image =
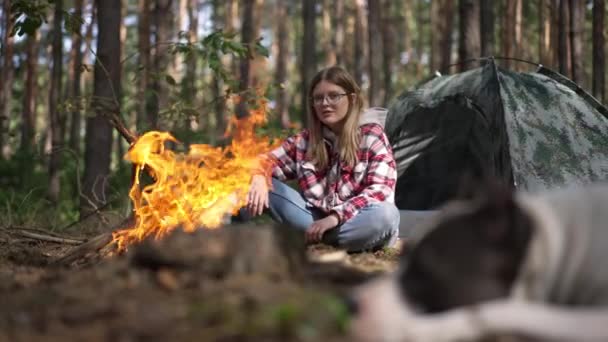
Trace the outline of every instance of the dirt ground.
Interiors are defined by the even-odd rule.
[[[58,261],[63,256],[73,254],[77,246],[45,241],[15,233],[6,229],[0,230],[0,341],[278,341],[348,341],[347,331],[349,314],[341,298],[350,289],[372,277],[395,269],[398,250],[388,249],[371,253],[348,254],[330,247],[318,245],[305,247],[301,239],[278,234],[275,226],[242,226],[226,227],[216,231],[200,231],[193,234],[175,233],[159,242],[144,242],[120,254],[112,243],[89,252],[68,263]]]

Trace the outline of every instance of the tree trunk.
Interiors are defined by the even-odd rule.
[[[583,42],[584,38],[583,33],[583,26],[585,22],[584,8],[585,4],[583,1],[577,0],[570,0],[570,8],[571,18],[570,22],[571,26],[570,36],[571,60],[572,80],[577,83],[583,85],[585,84],[584,75],[584,67]]]
[[[302,5],[303,32],[302,47],[301,79],[301,108],[303,111],[302,123],[307,124],[307,118],[306,114],[309,102],[307,93],[310,82],[315,73],[316,37],[315,20],[316,16],[315,14],[316,0],[303,0]]]
[[[431,63],[430,67],[432,71],[440,70],[446,72],[451,63],[452,41],[454,10],[454,0],[437,0],[431,2],[431,25],[434,29],[431,32]]]
[[[605,35],[604,31],[605,9],[605,4],[604,0],[594,0],[593,5],[593,74],[593,95],[604,104],[606,100],[605,91]]]
[[[85,165],[81,203],[81,217],[98,208],[106,202],[107,180],[110,170],[112,139],[112,128],[104,114],[110,111],[118,113],[121,109],[119,104],[121,71],[120,58],[120,49],[121,0],[104,0],[97,2],[98,29],[97,46],[97,55],[99,60],[95,63],[94,78],[94,100],[92,106],[96,115],[88,118],[86,125],[85,156]],[[104,68],[108,74],[104,73]]]
[[[384,82],[383,86],[384,90],[384,97],[382,103],[385,107],[393,97],[393,75],[395,74],[393,68],[397,53],[396,36],[395,31],[396,21],[392,14],[394,12],[391,7],[391,1],[385,0],[384,8],[388,11],[383,11],[381,25],[382,30],[383,60],[382,67],[383,65],[383,76]]]
[[[288,96],[286,88],[287,76],[287,66],[289,51],[289,37],[287,5],[282,1],[278,1],[276,9],[276,20],[277,24],[276,28],[277,55],[275,77],[275,84],[277,85],[276,102],[276,111],[280,119],[283,128],[289,128],[291,125],[288,108]]]
[[[333,47],[335,54],[335,64],[340,65],[344,64],[343,50],[344,52],[345,30],[345,17],[344,0],[333,0],[334,9],[333,7],[334,15],[334,33],[332,37],[333,39]]]
[[[193,53],[186,57],[185,65],[186,71],[183,80],[184,84],[185,98],[193,108],[198,108],[199,104],[199,98],[196,85],[197,75],[197,54]],[[199,9],[198,0],[188,0],[187,6],[188,26],[188,42],[195,45],[198,40],[198,23],[199,25],[198,14]],[[198,121],[199,117],[189,117],[187,121],[189,128]],[[216,17],[214,17],[214,25],[215,23]],[[219,110],[216,105],[216,110]],[[214,15],[215,13],[215,6],[214,8]],[[204,127],[198,127],[201,129]]]
[[[368,73],[370,82],[369,87],[369,106],[381,106],[384,99],[384,94],[382,74],[382,52],[384,48],[382,42],[382,27],[381,23],[382,13],[382,5],[381,0],[368,0],[368,46],[369,66]]]
[[[151,71],[151,54],[150,39],[151,35],[150,24],[150,0],[138,0],[138,63],[141,68],[138,73],[138,87],[136,96],[138,109],[137,127],[138,131],[142,132],[157,127],[158,111],[153,109],[152,105],[153,101],[152,97],[148,89],[150,84],[149,75]]]
[[[236,0],[226,0],[224,5],[226,9],[225,12],[225,29],[227,32],[236,33],[236,26],[239,16],[239,11],[240,1]],[[239,59],[231,57],[230,64],[231,74],[235,76],[238,75],[240,65],[239,64]],[[229,118],[223,118],[225,121]]]
[[[480,34],[479,30],[480,26],[479,21],[479,4],[478,0],[459,0],[460,27],[459,56],[461,71],[467,70],[478,65],[476,62],[464,62],[474,58],[478,58],[480,54]]]
[[[481,51],[481,56],[485,57],[494,56],[494,43],[495,21],[495,10],[494,12],[495,3],[494,1],[480,0],[480,29]]]
[[[425,54],[425,47],[427,43],[427,38],[430,43],[430,37],[426,38],[428,37],[423,33],[422,27],[424,27],[426,22],[430,22],[430,18],[426,17],[427,12],[425,8],[424,2],[420,1],[415,1],[416,5],[415,11],[416,15],[416,26],[418,33],[418,38],[416,42],[416,50],[415,59],[417,60],[416,65],[416,78],[419,79],[427,76],[424,66],[422,62],[422,59]]]
[[[440,36],[439,41],[440,46],[438,50],[440,54],[439,59],[439,70],[445,71],[447,72],[451,63],[452,47],[452,39],[454,15],[454,0],[442,0],[439,15],[440,21],[437,32]]]
[[[539,55],[541,64],[542,64],[548,67],[553,67],[553,45],[552,32],[555,28],[551,26],[552,14],[550,0],[539,0]]]
[[[515,37],[515,43],[513,51],[513,56],[521,58],[525,58],[524,51],[525,48],[522,43],[522,33],[523,29],[522,18],[522,0],[515,0],[515,25],[514,30],[515,34],[514,39]],[[521,66],[521,62],[515,65],[515,70],[520,70]]]
[[[55,2],[55,10],[53,22],[53,31],[52,50],[53,62],[50,86],[49,99],[49,117],[50,129],[49,134],[51,137],[51,148],[48,168],[49,182],[47,195],[50,201],[56,204],[59,199],[60,191],[60,178],[61,150],[63,143],[63,135],[61,129],[61,115],[59,111],[59,104],[62,88],[62,72],[63,64],[62,59],[63,55],[62,51],[63,43],[62,30],[63,0],[59,0]]]
[[[81,72],[83,56],[82,49],[82,41],[81,26],[79,22],[75,28],[76,32],[72,34],[72,46],[70,54],[71,66],[70,76],[68,86],[70,90],[70,96],[72,100],[80,104],[79,98],[81,93]],[[80,143],[81,115],[80,106],[76,105],[70,113],[71,118],[70,123],[69,145],[76,155],[80,156]],[[77,17],[82,17],[83,0],[75,0],[74,5],[74,15]]]
[[[569,0],[561,0],[559,8],[559,22],[558,27],[559,33],[558,46],[558,50],[559,72],[567,77],[571,77],[571,73],[570,42],[568,32],[570,28]]]
[[[502,44],[502,51],[503,57],[508,57],[506,58],[514,57],[514,49],[515,27],[516,0],[505,0],[504,4],[504,8],[502,22],[501,38]],[[502,62],[506,68],[509,68],[512,64],[510,60],[504,60]]]
[[[229,110],[227,101],[222,96],[224,96],[219,87],[215,90],[214,97],[216,99],[215,120],[215,134],[210,134],[211,137],[220,136],[224,133],[228,119],[228,115],[233,113]],[[218,1],[214,8],[219,7],[223,2],[224,10],[223,25],[226,32],[231,33],[236,31],[236,24],[238,17],[238,1],[234,0]],[[237,74],[238,76],[237,59],[230,56],[224,56],[222,63],[228,67],[235,78]],[[201,117],[201,122],[205,119]]]
[[[11,0],[5,0],[3,7],[3,18],[4,22],[3,29],[4,29],[2,46],[0,52],[2,56],[2,68],[0,72],[0,159],[6,158],[8,154],[9,145],[5,134],[8,129],[11,108],[12,88],[14,75],[13,58],[14,41],[10,34],[13,26],[13,22],[10,18]]]
[[[368,40],[367,37],[367,18],[365,14],[365,4],[364,0],[355,0],[355,21],[354,44],[354,77],[356,82],[362,87],[364,86],[363,81],[363,75],[365,74],[366,58],[367,58],[366,49]]]
[[[410,28],[410,23],[414,22],[412,12],[412,2],[409,0],[405,0],[402,4],[403,8],[401,9],[402,15],[402,22],[399,26],[399,32],[398,37],[400,37],[403,46],[402,50],[405,54],[406,58],[404,61],[407,65],[412,65],[415,60],[412,57],[413,50],[412,47],[412,36]],[[450,50],[451,48],[451,37],[450,39]]]
[[[152,88],[155,93],[152,109],[154,115],[157,119],[155,128],[166,129],[165,125],[170,122],[165,122],[158,116],[160,111],[167,109],[168,105],[169,93],[166,80],[163,76],[168,74],[169,66],[169,59],[168,44],[170,40],[170,35],[173,18],[172,11],[172,0],[156,0],[153,16],[155,32],[155,40],[153,60],[153,64],[154,72],[160,77],[155,77],[152,82]]]
[[[335,5],[332,0],[322,0],[322,29],[323,35],[322,39],[323,43],[323,47],[322,48],[325,53],[325,59],[324,63],[326,67],[331,66],[336,64],[336,51],[332,41],[335,33],[332,29],[332,22],[330,13],[332,12]]]
[[[178,5],[178,14],[176,19],[177,21],[176,26],[173,28],[171,36],[176,41],[183,41],[179,34],[181,31],[189,32],[190,21],[188,23],[188,27],[186,27],[186,17],[190,18],[189,13],[192,10],[188,7],[193,4],[191,0],[179,0]],[[180,84],[185,76],[184,69],[186,65],[185,60],[185,55],[181,53],[177,53],[173,56],[172,63],[172,75],[176,81]]]
[[[223,131],[225,130],[225,104],[226,102],[222,96],[223,81],[216,75],[212,75],[212,91],[214,116],[204,110],[201,113],[199,120],[199,124],[201,128],[207,128],[210,140],[214,144],[217,136],[221,136]],[[213,0],[212,2],[213,10],[212,20],[214,30],[220,30],[227,21],[228,17],[225,12],[223,16],[221,15],[222,8],[223,6],[224,12],[229,11],[232,1],[228,2],[217,0]],[[211,124],[213,120],[215,124],[213,128]],[[225,26],[224,29],[230,32]],[[196,20],[198,24],[198,17]]]
[[[243,44],[247,46],[252,46],[257,35],[255,31],[255,25],[254,21],[256,13],[255,14],[256,2],[259,0],[243,0],[243,11],[241,33],[241,39]],[[250,49],[248,55],[240,59],[240,84],[239,91],[246,91],[252,84],[251,64],[254,57],[252,49]],[[237,113],[237,117],[242,118],[248,116],[248,108],[245,101],[241,101],[238,106]]]
[[[39,34],[37,30],[33,35],[27,35],[26,50],[27,57],[26,65],[27,65],[24,89],[23,105],[21,131],[21,135],[20,150],[31,152],[34,150],[35,142],[36,120],[36,116],[37,74],[38,54]]]
[[[444,24],[443,19],[440,14],[440,11],[442,4],[440,0],[435,0],[430,2],[430,17],[431,27],[436,28],[430,32],[431,43],[430,47],[431,53],[430,52],[429,66],[431,71],[433,72],[439,69],[441,53],[440,54],[441,46],[440,40],[442,29],[442,25]]]

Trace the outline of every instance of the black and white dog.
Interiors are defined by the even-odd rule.
[[[593,187],[556,190],[539,194],[514,193],[504,188],[494,187],[485,194],[472,199],[448,204],[427,228],[425,235],[403,254],[399,271],[392,275],[368,283],[354,291],[355,314],[351,326],[352,333],[358,340],[375,341],[471,341],[505,335],[517,340],[550,341],[608,341],[608,185],[597,185]]]

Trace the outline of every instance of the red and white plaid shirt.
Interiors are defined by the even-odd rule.
[[[377,123],[367,123],[359,126],[361,139],[357,153],[358,161],[354,167],[350,167],[341,162],[336,148],[336,136],[327,128],[324,133],[325,141],[329,154],[329,166],[319,171],[312,162],[308,160],[306,155],[309,145],[309,130],[304,130],[298,134],[287,138],[280,147],[270,152],[270,156],[274,161],[272,176],[280,180],[297,179],[302,194],[309,206],[317,208],[328,214],[332,212],[337,214],[342,224],[354,216],[363,208],[372,203],[385,201],[393,203],[396,180],[396,165],[391,148],[382,126]]]

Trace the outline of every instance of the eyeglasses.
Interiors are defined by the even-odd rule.
[[[326,100],[329,105],[334,105],[338,103],[342,98],[342,97],[350,94],[345,93],[330,93],[326,95],[316,95],[311,98],[313,105],[318,106],[322,105],[325,101]]]

